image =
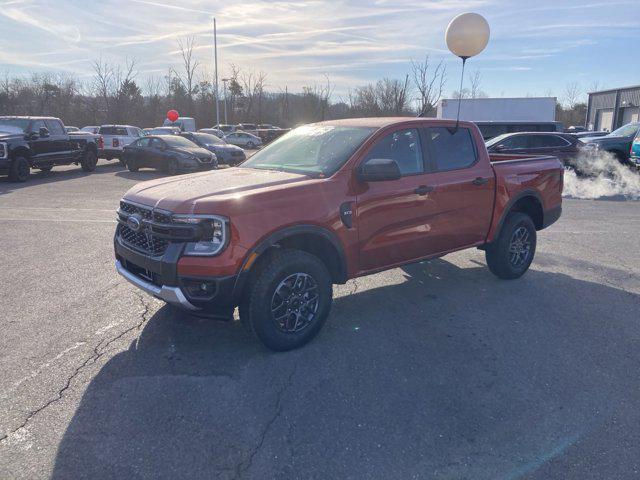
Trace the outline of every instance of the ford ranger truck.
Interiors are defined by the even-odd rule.
[[[324,325],[332,304],[332,284],[473,247],[484,250],[489,270],[502,279],[515,279],[526,273],[535,255],[537,233],[560,218],[564,170],[557,157],[488,154],[478,128],[473,123],[419,118],[364,118],[322,122],[296,128],[258,152],[239,167],[143,182],[130,189],[121,200],[114,240],[117,271],[137,287],[154,296],[195,315],[231,319],[237,306],[243,325],[271,350],[290,350],[310,341]]]

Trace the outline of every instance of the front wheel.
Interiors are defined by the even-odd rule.
[[[28,161],[25,157],[19,156],[13,160],[9,173],[9,180],[15,182],[25,182],[28,180],[30,173],[30,166]]]
[[[137,172],[139,169],[139,167],[132,158],[126,161],[126,163],[127,169],[131,172]]]
[[[254,142],[250,141],[248,143],[247,141],[246,147],[249,149],[255,149],[255,145]]]
[[[537,239],[535,226],[530,216],[516,211],[508,215],[497,239],[491,244],[487,246],[485,254],[488,267],[493,274],[503,279],[516,279],[523,275],[528,269],[534,257]]]
[[[240,319],[247,329],[254,334],[267,348],[277,351],[285,351],[301,347],[315,337],[326,321],[332,304],[332,281],[326,266],[315,256],[299,250],[282,250],[277,252],[262,266],[249,283],[240,307]]]

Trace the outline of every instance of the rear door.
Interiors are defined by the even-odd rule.
[[[426,136],[429,155],[429,172],[426,183],[434,188],[429,194],[429,253],[440,253],[483,244],[489,229],[493,210],[495,183],[495,177],[485,149],[480,150],[475,146],[481,143],[481,137],[467,128],[460,128],[453,134],[448,127],[426,127]]]
[[[550,135],[532,135],[530,139],[530,153],[540,155],[553,155],[558,157],[562,161],[572,158],[576,153],[576,149],[574,148],[572,143],[558,135]]]
[[[50,144],[52,148],[52,157],[55,163],[60,163],[64,164],[72,161],[71,142],[70,144],[69,136],[64,128],[63,124],[58,119],[46,119],[45,122],[50,134]]]
[[[425,169],[423,141],[418,128],[400,128],[387,134],[376,142],[365,155],[362,162],[372,159],[394,159],[398,164],[402,174],[401,178],[393,181],[371,182],[366,185],[366,190],[357,196],[356,207],[356,215],[360,247],[359,264],[360,271],[368,271],[406,262],[424,256],[431,227],[431,201],[428,194],[427,177]]]

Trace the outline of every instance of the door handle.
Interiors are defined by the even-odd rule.
[[[422,196],[426,195],[430,192],[434,190],[434,187],[431,186],[421,185],[414,190],[415,193]]]
[[[477,177],[471,182],[475,185],[479,185],[478,186],[486,184],[489,182],[489,178]]]

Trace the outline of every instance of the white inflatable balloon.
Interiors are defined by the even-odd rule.
[[[455,55],[465,59],[476,55],[480,53],[484,50],[488,43],[490,35],[490,28],[488,23],[485,18],[478,14],[474,13],[464,13],[455,17],[450,23],[447,28],[445,37],[448,48]]]

